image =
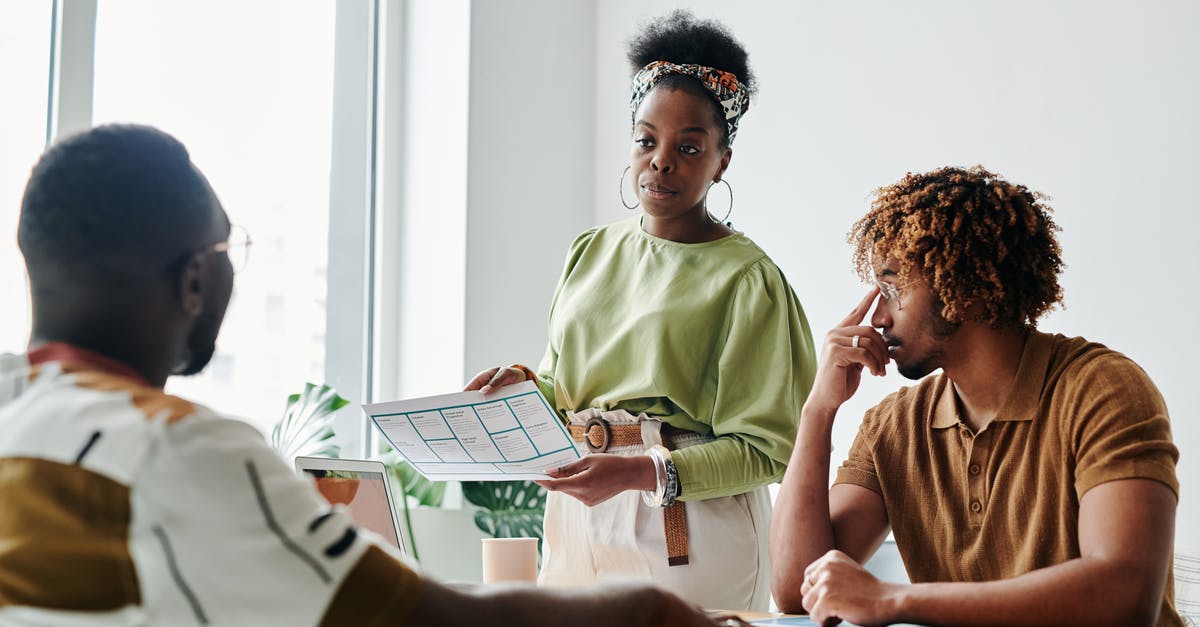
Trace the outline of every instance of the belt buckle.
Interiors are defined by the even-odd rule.
[[[611,429],[607,421],[599,417],[594,417],[587,422],[584,429],[584,440],[588,450],[592,453],[601,453],[607,450],[612,439]],[[594,425],[599,426],[603,435],[602,441],[600,445],[593,444],[590,434]]]

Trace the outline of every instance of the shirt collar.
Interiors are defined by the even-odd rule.
[[[956,425],[962,422],[958,407],[957,396],[953,386],[948,378],[943,374],[939,374],[939,380],[940,389],[934,408],[931,425],[935,429],[945,429]]]
[[[30,364],[34,366],[52,362],[57,362],[67,366],[76,366],[91,370],[96,370],[117,376],[132,379],[143,385],[151,385],[140,374],[131,367],[123,363],[95,352],[64,342],[49,342],[38,346],[27,353],[27,358]]]
[[[1013,386],[1001,410],[992,422],[1031,421],[1036,417],[1038,406],[1052,354],[1054,339],[1052,335],[1031,330],[1026,339]],[[931,423],[931,428],[940,429],[954,426],[962,422],[958,407],[957,395],[950,380],[943,375],[939,375],[942,379]]]

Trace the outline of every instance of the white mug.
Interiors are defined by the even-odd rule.
[[[537,538],[483,538],[482,543],[482,583],[513,582],[523,582],[536,584],[538,564]]]

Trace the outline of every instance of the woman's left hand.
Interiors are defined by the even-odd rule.
[[[552,479],[534,482],[548,490],[562,492],[577,499],[590,507],[601,503],[626,490],[652,491],[658,488],[653,459],[647,456],[626,456],[598,453],[587,455],[574,462],[549,472]]]

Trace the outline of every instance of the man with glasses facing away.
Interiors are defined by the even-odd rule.
[[[817,623],[973,625],[1183,625],[1174,608],[1170,574],[1178,483],[1166,405],[1146,373],[1124,355],[1087,340],[1039,332],[1034,325],[1061,298],[1059,245],[1044,197],[977,167],[912,174],[876,193],[870,211],[853,226],[850,236],[857,273],[878,284],[825,339],[814,387],[802,411],[797,442],[777,502],[771,530],[773,594],[784,611],[809,611]],[[839,407],[855,393],[864,370],[880,377],[892,361],[901,375],[920,382],[891,394],[867,413],[833,486],[829,487],[831,428]],[[879,582],[862,567],[891,529],[912,585]]]
[[[0,355],[0,625],[477,625],[720,625],[670,594],[645,586],[615,586],[568,592],[515,587],[457,591],[417,576],[340,509],[330,509],[310,483],[297,477],[250,426],[162,391],[168,375],[199,373],[211,357],[233,285],[235,260],[243,259],[248,239],[234,234],[217,197],[178,140],[147,126],[99,126],[49,148],[34,168],[23,199],[18,238],[30,276],[34,322],[28,355]]]

